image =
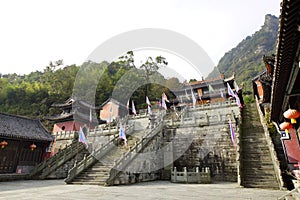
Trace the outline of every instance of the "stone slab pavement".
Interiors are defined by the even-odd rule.
[[[169,199],[176,200],[196,199],[205,200],[251,200],[274,200],[288,192],[286,191],[244,188],[239,187],[237,183],[227,183],[199,184],[176,184],[165,181],[158,181],[142,183],[132,185],[116,186],[107,187],[94,185],[68,185],[63,182],[63,180],[21,180],[23,181],[0,182],[0,199],[33,200],[56,200],[60,199],[69,200],[78,199],[82,200],[87,199],[104,199],[114,200],[112,199],[125,200],[131,199],[138,200],[140,199],[145,200],[165,200]]]

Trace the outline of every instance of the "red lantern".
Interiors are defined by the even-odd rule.
[[[288,109],[288,110],[283,113],[285,114],[283,114],[285,118],[290,119],[291,119],[291,123],[294,124],[298,123],[296,121],[296,117],[297,119],[300,115],[300,112],[298,110],[294,109]]]
[[[289,132],[287,131],[291,128],[293,128],[292,124],[288,122],[284,122],[279,125],[279,126],[281,130],[285,130],[285,131],[288,135]]]
[[[0,144],[1,148],[3,149],[8,145],[8,141],[7,143],[4,139]]]
[[[30,146],[30,149],[33,151],[36,147],[36,146],[33,142]]]

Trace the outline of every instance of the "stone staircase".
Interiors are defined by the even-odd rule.
[[[267,142],[265,136],[263,128],[260,121],[259,114],[256,108],[255,104],[249,104],[244,108],[243,113],[243,119],[241,139],[242,147],[242,159],[241,157],[242,175],[241,184],[245,187],[257,188],[274,189],[279,189],[279,184],[277,181],[275,172],[271,156]]]
[[[72,181],[68,182],[69,183],[75,184],[96,185],[106,185],[106,183],[110,176],[110,172],[114,165],[117,160],[121,159],[124,154],[139,141],[140,141],[143,136],[145,131],[137,131],[128,136],[127,137],[127,145],[122,144],[116,145],[113,146],[101,159],[97,160],[94,164],[77,175]]]
[[[78,142],[77,140],[74,140],[71,144],[67,146],[63,149],[55,154],[54,156],[50,157],[39,164],[32,170],[29,176],[30,178],[37,179],[43,179],[47,178],[50,174],[56,170],[64,164],[70,160],[76,158],[74,157],[83,151],[85,151],[85,148],[83,144]]]

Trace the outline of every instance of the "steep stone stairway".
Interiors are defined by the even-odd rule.
[[[45,179],[45,178],[64,164],[75,157],[78,153],[80,153],[85,150],[85,148],[83,144],[78,142],[77,140],[74,140],[71,144],[67,146],[63,149],[55,154],[54,156],[50,157],[39,164],[34,168],[30,174],[30,178],[37,179]]]
[[[129,136],[128,135],[127,145],[122,144],[116,145],[115,145],[102,157],[90,167],[84,170],[78,175],[70,182],[68,183],[76,184],[105,185],[108,178],[109,178],[111,169],[113,168],[115,161],[119,160],[122,156],[124,154],[137,142],[140,141],[143,135],[144,131],[138,131]],[[115,144],[118,141],[116,140]]]
[[[261,124],[258,111],[255,104],[249,104],[244,108],[243,113],[243,121],[241,138],[242,144],[242,161],[241,159],[242,167],[242,180],[241,182],[244,187],[260,188],[273,189],[279,189],[279,184],[277,181],[275,172],[271,156],[262,125]]]

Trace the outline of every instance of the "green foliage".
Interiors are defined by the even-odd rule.
[[[244,98],[244,103],[246,104],[250,104],[255,102],[254,97],[253,99],[253,95],[244,95],[243,100]]]
[[[219,77],[220,72],[225,74],[226,77],[230,77],[234,73],[238,83],[244,82],[246,87],[243,91],[252,91],[251,82],[252,79],[265,69],[262,59],[263,55],[270,55],[275,53],[276,48],[276,44],[278,29],[278,18],[274,16],[270,15],[266,15],[264,24],[260,30],[256,32],[251,36],[247,37],[239,43],[236,47],[232,49],[223,56],[220,60],[217,67],[208,75],[208,79],[209,78]]]
[[[58,115],[60,111],[50,106],[54,103],[58,103],[63,102],[71,96],[80,98],[96,105],[100,105],[108,99],[114,91],[118,96],[125,96],[135,101],[137,108],[145,108],[145,86],[147,85],[150,100],[159,100],[164,91],[170,97],[172,96],[168,88],[172,89],[180,86],[181,84],[177,78],[171,78],[167,80],[160,74],[157,71],[158,68],[167,64],[163,57],[156,57],[155,60],[148,58],[141,68],[134,68],[133,52],[129,53],[116,62],[109,63],[105,61],[98,63],[87,61],[80,66],[72,65],[63,67],[63,61],[50,62],[45,68],[43,72],[36,71],[24,76],[13,74],[0,75],[0,112],[4,112],[14,114],[43,119],[44,116]],[[47,126],[47,121],[43,123]],[[131,91],[133,87],[134,91]]]

